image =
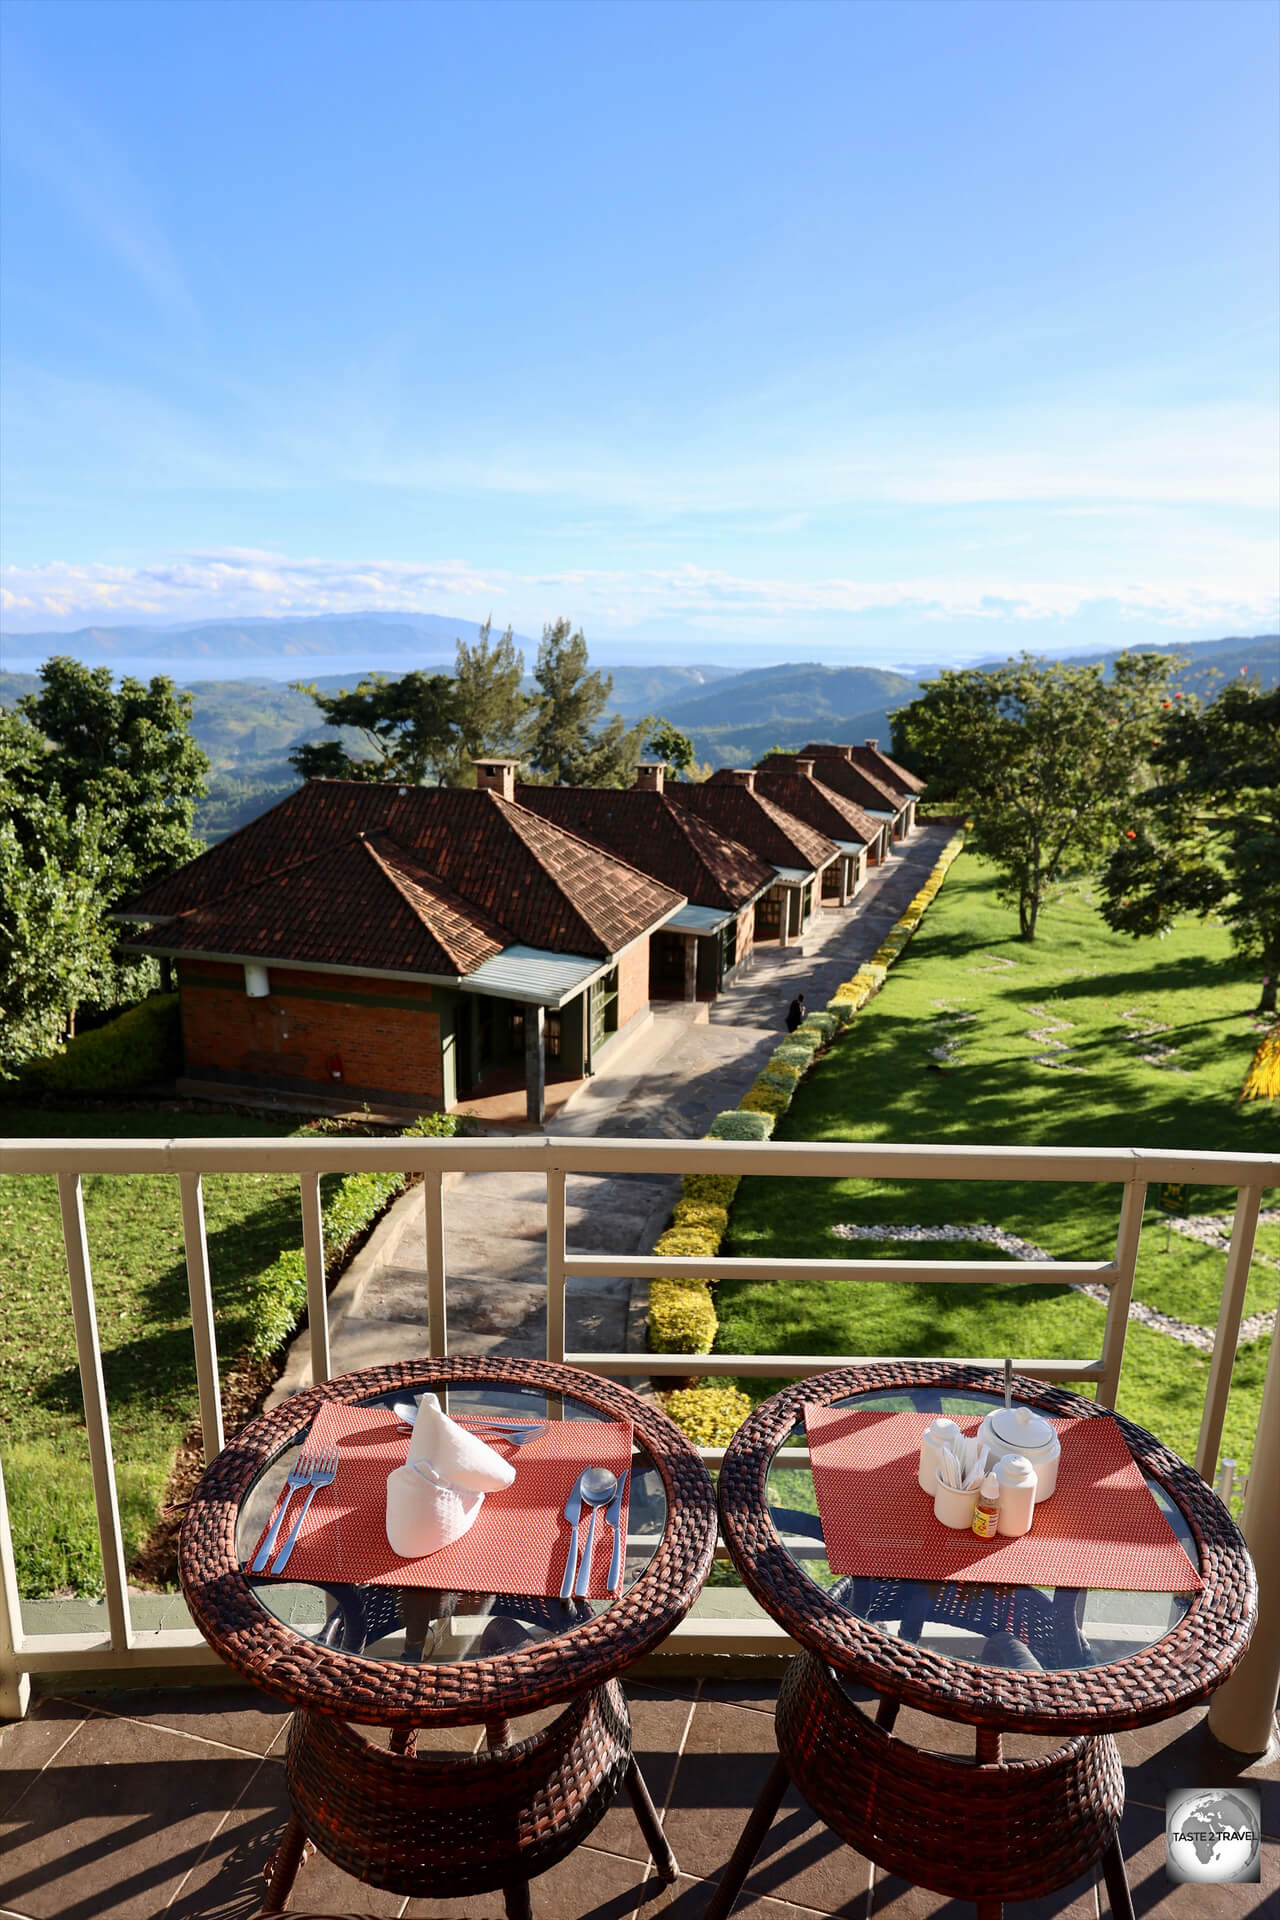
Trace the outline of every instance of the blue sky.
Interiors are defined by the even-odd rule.
[[[4,0],[2,616],[8,629],[397,606],[536,628],[561,612],[643,656],[732,659],[736,650],[891,662],[1275,629],[1277,590],[1278,8],[1250,0],[1093,4],[482,5]]]

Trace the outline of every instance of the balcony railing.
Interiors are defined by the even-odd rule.
[[[429,1354],[448,1353],[448,1274],[443,1183],[447,1173],[540,1172],[546,1187],[546,1350],[547,1358],[612,1375],[802,1377],[877,1354],[661,1354],[566,1350],[566,1290],[575,1276],[737,1278],[887,1284],[1101,1285],[1109,1296],[1100,1351],[1089,1361],[1014,1356],[1018,1372],[1072,1386],[1094,1385],[1099,1403],[1114,1406],[1119,1383],[1148,1183],[1173,1182],[1235,1188],[1237,1197],[1196,1457],[1197,1471],[1214,1480],[1262,1195],[1280,1180],[1280,1156],[1114,1149],[552,1140],[272,1139],[0,1142],[0,1174],[56,1176],[102,1555],[104,1594],[97,1619],[77,1630],[25,1631],[0,1470],[0,1718],[25,1712],[31,1674],[192,1668],[215,1661],[194,1627],[141,1622],[129,1595],[81,1180],[92,1174],[176,1176],[180,1189],[201,1427],[206,1459],[221,1450],[224,1434],[201,1182],[204,1175],[272,1172],[297,1175],[306,1268],[311,1371],[316,1382],[331,1375],[320,1176],[389,1169],[422,1176],[426,1256],[423,1277]],[[675,1175],[693,1172],[793,1178],[1106,1184],[1119,1188],[1115,1247],[1110,1259],[1096,1261],[871,1259],[791,1260],[695,1259],[568,1252],[564,1188],[567,1176]],[[1260,1667],[1249,1675],[1254,1698],[1274,1700],[1280,1667],[1280,1372],[1274,1341],[1244,1522],[1264,1592]],[[733,1616],[695,1611],[668,1643],[679,1652],[785,1651],[790,1642],[740,1593]],[[998,1368],[1005,1356],[937,1355]],[[713,1468],[722,1450],[708,1447],[702,1455]]]

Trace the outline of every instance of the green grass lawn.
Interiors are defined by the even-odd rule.
[[[51,1177],[0,1178],[0,1439],[21,1591],[28,1596],[101,1591],[102,1576],[55,1180]],[[198,1408],[177,1178],[86,1176],[84,1201],[127,1556],[133,1558],[153,1526],[174,1454]],[[206,1176],[204,1203],[222,1370],[245,1347],[250,1333],[248,1280],[301,1240],[297,1181],[289,1175]],[[0,1128],[10,1136],[141,1137],[284,1134],[296,1130],[270,1121],[162,1109],[100,1107],[81,1113],[4,1107]]]
[[[1255,971],[1234,958],[1223,929],[1189,922],[1163,941],[1136,942],[1107,930],[1082,883],[1045,914],[1035,944],[1018,941],[1014,914],[996,903],[990,865],[967,853],[956,863],[911,946],[878,996],[810,1074],[774,1136],[781,1139],[1272,1150],[1280,1143],[1280,1122],[1272,1103],[1235,1104],[1257,1037],[1250,1015],[1259,996]],[[1089,1357],[1099,1353],[1104,1308],[1070,1289],[728,1282],[717,1288],[720,1350]],[[1119,1188],[960,1182],[811,1182],[801,1196],[793,1181],[744,1181],[731,1215],[727,1252],[744,1256],[994,1258],[989,1246],[842,1241],[833,1227],[986,1223],[1002,1227],[1064,1259],[1106,1258],[1114,1248]],[[1195,1450],[1208,1358],[1162,1334],[1130,1324],[1119,1406],[1186,1456]],[[1170,1235],[1150,1195],[1134,1297],[1200,1328],[1216,1324],[1225,1254]],[[1241,1348],[1223,1451],[1248,1463],[1269,1342],[1263,1338]],[[1273,1309],[1280,1294],[1280,1269],[1255,1258],[1245,1313]],[[1230,1212],[1233,1192],[1196,1187],[1188,1196],[1193,1213]],[[1280,1230],[1263,1227],[1258,1251],[1280,1258]]]

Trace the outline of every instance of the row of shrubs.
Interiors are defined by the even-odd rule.
[[[399,1171],[355,1172],[322,1184],[321,1216],[327,1269],[331,1275],[343,1268],[354,1245],[406,1183]],[[287,1250],[253,1278],[251,1312],[253,1331],[250,1351],[255,1359],[266,1359],[277,1351],[300,1323],[307,1300],[305,1256],[301,1248]],[[402,1130],[406,1136],[449,1138],[455,1134],[459,1120],[452,1114],[425,1114]]]
[[[825,1009],[813,1012],[777,1047],[735,1110],[718,1115],[705,1137],[739,1142],[769,1139],[778,1118],[789,1109],[799,1084],[814,1062],[882,986],[889,971],[909,943],[965,841],[958,831],[942,850],[927,879],[870,960],[839,987]],[[648,1334],[652,1351],[703,1355],[712,1351],[718,1327],[711,1282],[695,1278],[662,1278],[650,1285]],[[738,1176],[694,1174],[686,1176],[671,1226],[659,1237],[653,1252],[664,1257],[714,1258],[719,1254],[739,1181]],[[721,1383],[682,1389],[667,1396],[666,1404],[673,1417],[698,1444],[718,1444],[730,1438],[751,1405],[741,1390]]]
[[[0,1081],[0,1093],[10,1098],[29,1098],[48,1094],[69,1097],[110,1095],[132,1091],[151,1082],[171,1080],[182,1066],[179,995],[156,993],[104,1024],[76,1036],[58,1051],[25,1064],[14,1077]]]

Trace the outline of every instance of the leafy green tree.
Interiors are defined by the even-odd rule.
[[[315,779],[354,780],[390,780],[397,777],[385,758],[358,759],[348,753],[341,740],[334,739],[301,743],[289,752],[288,761],[304,781]]]
[[[190,734],[191,695],[178,692],[169,678],[157,675],[147,684],[126,676],[115,689],[110,668],[89,666],[59,655],[41,666],[41,691],[21,697],[18,711],[53,744],[41,761],[39,789],[47,799],[56,788],[68,821],[79,808],[102,817],[102,845],[110,861],[109,896],[118,899],[194,857],[201,849],[192,832],[196,800],[205,792],[209,762]]]
[[[1274,1013],[1280,961],[1280,688],[1264,693],[1257,684],[1234,682],[1207,707],[1181,698],[1166,702],[1151,758],[1156,783],[1137,796],[1122,836],[1104,871],[1104,916],[1112,927],[1138,937],[1165,932],[1180,913],[1218,914],[1228,926],[1238,951],[1260,959],[1264,980],[1261,1008]]]
[[[473,761],[497,754],[515,754],[531,699],[521,690],[525,661],[515,646],[511,626],[496,641],[491,638],[491,621],[486,620],[473,644],[457,640],[452,696],[453,746],[446,768],[447,785],[474,785]]]
[[[612,692],[612,678],[589,669],[587,644],[581,630],[572,633],[568,619],[545,625],[534,674],[537,689],[526,735],[525,753],[537,777],[546,784],[623,787],[632,783],[649,720],[629,730],[619,715],[598,726]]]
[[[694,768],[698,765],[693,740],[665,719],[660,718],[655,722],[650,721],[645,723],[650,729],[649,736],[644,743],[644,752],[664,761],[670,773],[678,777],[692,778]]]
[[[1147,760],[1170,674],[1179,663],[1166,655],[1120,654],[1108,680],[1102,667],[1039,662],[1027,654],[994,669],[947,670],[893,717],[894,750],[929,781],[929,799],[951,799],[973,815],[975,842],[993,861],[1001,874],[1000,898],[1018,910],[1020,937],[1034,940],[1040,912],[1064,874],[1077,864],[1095,865],[1126,827],[1133,795],[1147,780]]]
[[[452,681],[447,674],[427,674],[416,670],[394,681],[378,673],[361,680],[354,689],[327,694],[312,684],[294,683],[314,700],[329,727],[352,729],[362,736],[370,751],[370,759],[356,759],[335,741],[303,744],[289,754],[290,762],[303,778],[330,777],[383,780],[422,784],[437,780],[449,757],[453,743]]]
[[[110,1003],[117,978],[111,955],[114,930],[106,918],[104,897],[113,877],[106,820],[100,809],[67,805],[59,788],[45,779],[45,768],[54,755],[49,743],[25,715],[0,711],[0,1074],[54,1049],[64,1033],[74,1033],[77,1011],[87,1001]]]

